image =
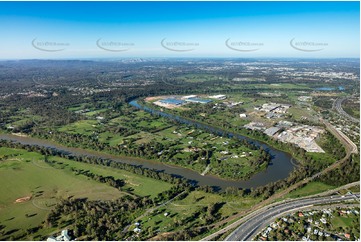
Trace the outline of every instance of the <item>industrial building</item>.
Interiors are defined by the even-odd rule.
[[[225,95],[214,95],[212,96],[208,96],[208,98],[219,100],[223,100],[227,98]]]
[[[263,132],[269,136],[272,136],[276,134],[281,128],[277,127],[271,127],[267,129]]]
[[[178,106],[183,104],[185,102],[182,100],[172,98],[168,98],[166,99],[161,100],[158,102],[168,105],[176,105]]]
[[[181,99],[183,100],[191,98],[196,98],[199,96],[195,95],[186,95],[188,96],[183,96]]]
[[[189,98],[185,100],[186,102],[199,103],[204,104],[212,102],[212,100],[205,99],[195,98]]]

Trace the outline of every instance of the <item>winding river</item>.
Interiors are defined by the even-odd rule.
[[[29,137],[18,136],[9,134],[0,134],[0,139],[8,140],[22,143],[23,144],[35,145],[53,148],[67,152],[74,155],[82,155],[99,157],[113,160],[117,162],[126,163],[152,169],[163,171],[170,174],[174,174],[192,180],[197,181],[199,185],[206,185],[218,187],[222,189],[233,186],[233,187],[246,188],[257,187],[286,178],[295,166],[292,160],[292,156],[282,151],[273,148],[264,143],[239,135],[230,132],[226,135],[241,140],[245,139],[252,142],[257,145],[261,146],[265,149],[269,151],[273,158],[267,169],[252,176],[250,179],[237,181],[224,179],[211,175],[207,175],[203,176],[196,172],[186,168],[154,161],[145,160],[145,159],[117,156],[95,151],[78,148],[67,147],[51,141]],[[223,133],[220,129],[215,128],[195,121],[191,121],[177,116],[151,109],[141,105],[136,100],[132,100],[129,104],[135,107],[143,110],[149,112],[186,124],[193,125],[200,128],[208,130],[214,133]]]

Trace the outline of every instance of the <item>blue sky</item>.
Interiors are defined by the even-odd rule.
[[[151,57],[281,57],[321,58],[359,57],[360,47],[360,25],[360,2],[0,2],[0,59],[52,58],[94,58]]]

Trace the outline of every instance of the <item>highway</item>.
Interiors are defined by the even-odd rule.
[[[355,123],[359,123],[359,119],[357,119],[351,116],[343,110],[342,106],[342,102],[346,100],[348,98],[338,98],[334,103],[333,107],[335,108],[337,112],[351,121]]]
[[[285,202],[281,204],[276,205],[272,207],[262,208],[248,215],[252,218],[249,218],[241,225],[228,236],[225,240],[230,241],[243,241],[250,240],[266,226],[276,218],[285,213],[316,205],[331,203],[335,203],[355,200],[359,199],[359,194],[352,194],[348,195],[340,196],[341,195],[334,196],[318,197],[301,199],[293,201]]]
[[[357,154],[358,152],[358,148],[354,143],[354,142],[350,140],[351,139],[344,134],[344,133],[337,129],[332,125],[326,121],[322,119],[319,120],[322,122],[323,122],[327,129],[337,138],[344,144],[347,153],[353,154],[351,153]]]

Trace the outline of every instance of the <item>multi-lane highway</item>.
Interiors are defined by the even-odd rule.
[[[311,206],[316,205],[331,203],[335,203],[355,200],[359,199],[359,194],[349,194],[351,195],[337,196],[333,196],[319,197],[300,199],[293,201],[285,202],[272,207],[262,208],[252,213],[248,219],[227,237],[226,240],[231,241],[241,241],[250,240],[268,224],[277,217],[278,217],[285,213],[290,212]]]
[[[357,154],[358,152],[358,148],[354,142],[342,132],[336,128],[328,122],[322,119],[319,120],[324,123],[327,129],[337,138],[344,144],[347,154],[352,154],[351,153]],[[345,155],[347,156],[349,155]]]
[[[338,113],[347,118],[351,121],[357,123],[361,122],[360,121],[360,120],[355,118],[351,116],[343,110],[342,106],[342,102],[346,100],[348,98],[338,98],[334,103],[333,107],[335,108]]]

